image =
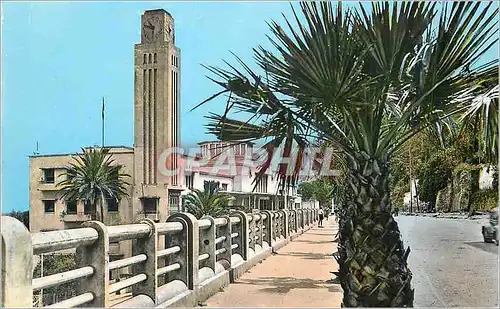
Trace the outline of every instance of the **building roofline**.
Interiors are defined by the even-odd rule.
[[[211,143],[233,143],[237,144],[239,143],[243,143],[251,145],[255,145],[255,143],[251,142],[247,141],[249,142],[232,141],[226,141],[213,140],[209,141],[202,141],[197,143],[197,145],[201,145]]]
[[[68,156],[72,156],[77,155],[82,152],[81,151],[70,153],[63,153],[43,154],[37,154],[27,156],[30,158],[43,157],[49,157]],[[130,151],[133,152],[134,148],[129,146],[106,146],[103,148],[116,149],[123,148],[128,150],[132,150]],[[86,146],[88,147],[83,147],[84,149],[95,148],[100,148],[102,147],[90,146]],[[121,151],[123,152],[114,152],[110,154],[129,153],[131,152],[125,152]]]
[[[145,10],[143,14],[150,13],[162,12],[168,14],[166,15],[172,16],[169,12],[162,8],[157,9]]]

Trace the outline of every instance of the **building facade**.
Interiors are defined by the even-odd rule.
[[[284,191],[280,188],[278,176],[269,169],[259,181],[255,181],[259,168],[258,155],[254,150],[254,143],[223,142],[217,141],[205,141],[198,144],[201,153],[193,157],[184,156],[182,167],[183,182],[186,189],[182,194],[187,194],[193,189],[203,190],[205,182],[212,181],[218,181],[220,190],[232,196],[231,206],[248,211],[255,209],[265,210],[290,209],[300,208],[300,201],[296,194],[296,189],[291,187]],[[200,161],[205,161],[201,164],[195,164]]]

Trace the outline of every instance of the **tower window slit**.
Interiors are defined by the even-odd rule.
[[[146,64],[147,62],[147,54],[144,54],[143,57],[143,64]]]
[[[154,130],[153,132],[154,136],[153,141],[153,150],[154,148],[153,155],[153,180],[156,185],[157,181],[157,175],[156,171],[157,163],[157,118],[156,120],[157,114],[157,69],[154,69],[153,74],[154,74],[153,78],[154,78],[153,86],[154,88],[153,92],[154,100],[153,98],[154,107],[153,126]],[[156,58],[156,53],[155,55],[155,60]]]
[[[152,63],[152,55],[151,52],[148,56],[148,63]]]
[[[157,53],[154,53],[154,63],[157,63]]]
[[[144,106],[146,106],[147,96],[147,70],[143,69],[143,102]],[[142,116],[142,118],[143,132],[147,132],[146,129],[146,124],[147,118],[146,111],[143,107]],[[144,155],[142,156],[143,164],[143,182],[146,182],[146,163],[147,165],[146,156]],[[147,141],[144,135],[145,134],[143,134],[142,139],[143,146],[143,150],[144,154],[146,153],[147,149]],[[144,54],[144,60],[146,60],[146,54]]]
[[[148,118],[149,130],[147,135],[148,141],[148,149],[147,153],[148,159],[148,183],[151,184],[152,182],[152,162],[151,158],[152,150],[152,139],[151,137],[153,129],[151,126],[152,112],[152,71],[150,68],[148,71],[149,78],[148,85]],[[151,53],[150,56],[151,58]]]

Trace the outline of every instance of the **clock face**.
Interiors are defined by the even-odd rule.
[[[162,19],[158,16],[151,16],[147,18],[146,18],[143,23],[143,36],[145,40],[145,41],[150,42],[161,40],[163,33],[163,23]]]

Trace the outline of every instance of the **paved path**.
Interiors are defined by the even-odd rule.
[[[333,241],[337,230],[337,224],[332,216],[324,223],[324,228],[315,227],[298,237],[281,249],[276,254],[269,257],[261,263],[252,268],[235,282],[226,287],[224,291],[218,293],[207,300],[206,305],[211,307],[340,307],[342,296],[342,291],[339,284],[326,283],[335,276],[329,273],[337,270],[337,265],[331,254],[337,250],[336,245]]]

